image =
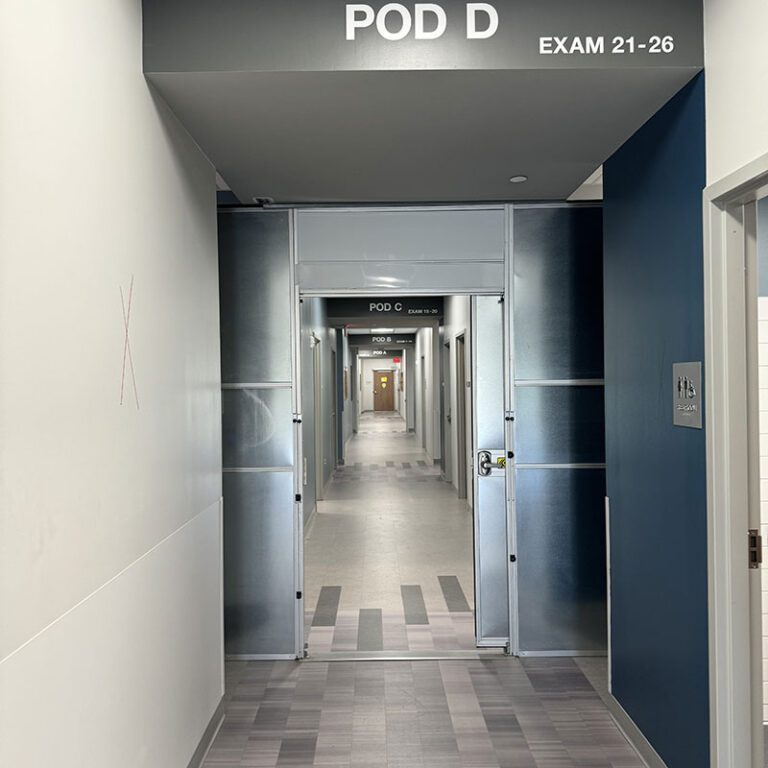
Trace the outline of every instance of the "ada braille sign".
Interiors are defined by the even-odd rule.
[[[702,408],[702,362],[673,363],[673,424],[677,426],[700,429],[703,427]]]

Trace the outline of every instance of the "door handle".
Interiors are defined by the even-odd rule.
[[[482,477],[487,477],[493,475],[503,474],[506,469],[507,463],[506,455],[504,451],[500,451],[480,450],[477,455],[477,467],[478,475]]]

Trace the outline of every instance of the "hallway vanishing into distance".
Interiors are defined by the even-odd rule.
[[[598,691],[605,690],[605,660],[599,659],[545,658],[538,659],[485,658],[473,660],[359,662],[228,662],[225,719],[204,764],[205,768],[260,768],[290,766],[339,768],[640,768],[644,765],[613,720]]]
[[[307,532],[305,545],[306,637],[310,654],[337,652],[448,651],[474,649],[472,515],[466,500],[458,498],[452,485],[443,480],[438,466],[433,466],[415,434],[406,431],[404,420],[395,412],[368,412],[361,414],[358,431],[347,444],[346,464],[337,468]]]

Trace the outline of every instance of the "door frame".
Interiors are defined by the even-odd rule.
[[[457,429],[457,493],[459,498],[469,500],[469,490],[468,469],[470,465],[467,435],[471,433],[471,429],[467,429],[467,388],[466,330],[464,330],[455,336],[454,352],[456,367],[456,397],[457,405],[456,409]]]
[[[305,658],[307,654],[304,638],[304,526],[301,495],[297,490],[297,502],[296,529],[297,541],[295,551],[298,559],[296,571],[296,658]],[[331,295],[327,292],[307,290],[303,292],[295,281],[294,337],[298,338],[302,329],[301,323],[300,306],[304,298],[327,298]],[[294,369],[295,422],[301,424],[301,399],[302,363],[301,345],[296,342]],[[477,296],[490,295],[503,297],[510,295],[505,283],[505,289],[467,292],[436,290],[420,290],[417,295],[430,296]],[[503,355],[505,360],[510,360],[512,341],[507,334],[511,324],[511,304],[504,299],[503,315],[504,333]],[[514,498],[507,494],[507,537],[514,541],[516,524],[516,514]],[[506,653],[514,653],[517,647],[517,613],[510,613],[510,642],[506,648]],[[377,289],[373,293],[384,298],[404,295],[403,290]],[[294,430],[296,456],[301,457],[302,451],[300,426]],[[517,585],[515,564],[507,563],[508,583]],[[508,399],[511,389],[505,380],[505,414],[507,418],[511,412],[511,403]],[[333,292],[333,298],[353,297],[359,295],[361,291]],[[474,467],[474,445],[468,458],[467,474]],[[462,345],[466,353],[466,337],[469,329],[455,337],[462,337],[463,345],[455,344],[457,349]],[[466,398],[466,385],[464,385],[465,404],[472,413],[472,398]],[[505,439],[510,440],[510,425],[507,421]],[[516,606],[518,596],[510,594],[510,601]],[[507,487],[510,487],[512,472],[507,471]],[[473,427],[466,434],[471,443]],[[295,467],[295,476],[299,478],[299,464]],[[473,561],[476,554],[473,542]],[[513,450],[509,442],[506,449]],[[474,615],[478,611],[475,604]]]
[[[709,612],[710,761],[712,768],[739,766],[762,768],[762,674],[754,676],[755,664],[762,665],[759,632],[761,570],[747,568],[747,533],[754,510],[754,487],[758,480],[750,469],[750,438],[748,397],[749,365],[747,346],[749,329],[745,266],[754,253],[754,212],[756,200],[768,194],[768,153],[705,189],[703,199],[704,216],[705,382],[705,409],[706,419]]]
[[[443,478],[446,482],[453,483],[453,456],[452,433],[451,428],[453,416],[451,408],[452,404],[453,389],[451,384],[452,368],[452,353],[453,349],[452,340],[447,338],[441,338],[441,378],[440,382],[441,394],[441,458]]]
[[[346,298],[375,294],[384,298],[409,295],[422,296],[464,296],[501,295],[504,299],[504,312],[505,408],[507,450],[513,450],[514,390],[512,383],[514,376],[505,377],[513,362],[513,323],[511,298],[513,294],[512,237],[513,204],[488,205],[437,205],[359,208],[349,209],[342,206],[336,210],[366,210],[384,213],[394,211],[469,210],[492,208],[503,208],[505,218],[504,261],[504,275],[502,288],[468,290],[452,289],[413,289],[409,287],[327,290],[301,289],[298,273],[298,249],[297,244],[298,216],[301,206],[290,207],[290,278],[293,301],[292,324],[294,431],[295,448],[294,485],[296,493],[295,516],[295,571],[296,575],[295,642],[296,658],[304,658],[306,654],[304,639],[304,530],[301,467],[303,463],[301,436],[302,407],[301,388],[302,375],[301,328],[301,304],[304,298]],[[507,651],[515,655],[519,650],[517,600],[517,562],[506,564],[510,590],[509,634],[510,642]],[[514,472],[507,471],[507,534],[511,553],[515,553],[517,520],[514,493]],[[469,467],[474,468],[474,454],[469,458]],[[562,204],[544,204],[542,208]],[[414,387],[419,386],[414,375]],[[416,356],[415,347],[412,354]]]
[[[324,448],[325,426],[322,417],[322,408],[318,408],[318,403],[322,404],[322,340],[312,333],[313,369],[313,387],[314,407],[313,411],[314,425],[314,450],[315,498],[317,502],[323,499],[325,486],[324,477]]]
[[[419,359],[420,361],[419,370],[420,368],[421,378],[419,383],[420,387],[421,417],[421,442],[423,451],[427,454],[427,428],[428,420],[427,397],[427,383],[426,360],[426,354],[421,354]]]
[[[377,374],[386,374],[393,379],[392,384],[395,384],[395,377],[396,369],[373,369],[373,385],[374,389],[373,394],[373,409],[374,413],[377,411],[376,406],[376,399],[377,391],[376,393]],[[393,407],[390,412],[397,410],[395,401],[396,391],[394,387],[392,387],[391,392],[393,403]]]

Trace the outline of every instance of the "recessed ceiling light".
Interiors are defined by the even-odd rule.
[[[510,178],[509,181],[514,184],[524,183],[528,181],[528,175],[515,175]]]

